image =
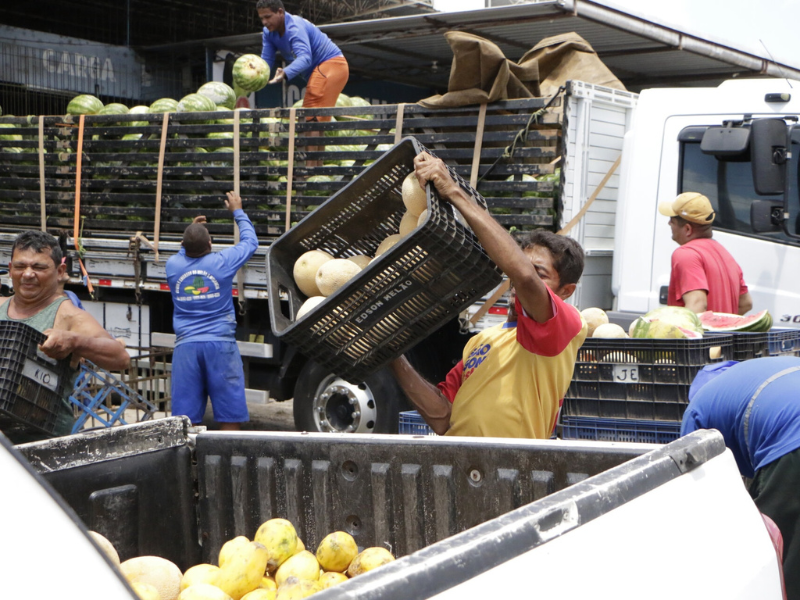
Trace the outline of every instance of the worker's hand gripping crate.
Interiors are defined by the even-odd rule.
[[[336,258],[345,258],[359,254],[374,256],[377,248],[387,236],[398,233],[400,221],[405,211],[401,190],[403,181],[414,169],[413,158],[424,149],[414,138],[405,138],[312,213],[278,239],[269,249],[266,261],[271,321],[274,333],[311,358],[352,382],[359,382],[425,338],[501,282],[501,274],[470,229],[463,224],[452,205],[440,199],[432,185],[426,186],[427,215],[422,223],[298,321],[294,317],[306,298],[297,287],[293,275],[294,264],[301,255],[310,250],[323,250]],[[485,200],[451,169],[452,175],[478,204],[486,208]]]
[[[67,359],[58,361],[47,356],[37,347],[45,341],[46,336],[35,329],[23,323],[0,320],[0,429],[19,428],[52,434],[56,429],[59,406],[64,396],[65,386],[72,386],[73,380]]]

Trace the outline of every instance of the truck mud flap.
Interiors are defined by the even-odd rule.
[[[385,546],[397,556],[405,556],[602,472],[647,452],[647,445],[556,442],[527,440],[424,438],[403,436],[278,433],[243,433],[233,436],[215,432],[199,433],[196,442],[200,534],[203,540],[203,560],[213,563],[223,542],[241,534],[252,538],[261,523],[276,516],[293,522],[307,548],[315,548],[324,536],[337,529],[351,533],[360,547]]]

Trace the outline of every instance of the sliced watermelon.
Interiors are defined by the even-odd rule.
[[[699,315],[704,330],[722,332],[730,331],[749,332],[762,332],[769,331],[772,325],[772,318],[768,310],[764,310],[755,314],[742,316],[733,314],[721,313],[717,313],[710,311],[705,312]]]

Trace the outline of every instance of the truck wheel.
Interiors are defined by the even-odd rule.
[[[293,410],[295,425],[298,431],[358,433],[397,433],[399,412],[406,401],[392,375],[384,368],[357,385],[352,384],[332,373],[329,369],[309,360],[300,372],[294,393]]]

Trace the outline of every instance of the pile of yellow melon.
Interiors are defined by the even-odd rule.
[[[264,522],[257,531],[252,541],[243,535],[227,541],[220,550],[217,565],[209,564],[195,565],[182,574],[179,568],[168,560],[155,556],[147,556],[132,558],[120,564],[117,552],[107,539],[94,532],[90,533],[120,570],[142,600],[298,600],[376,568],[394,560],[394,556],[386,549],[379,547],[368,548],[359,553],[355,540],[346,532],[338,531],[331,533],[320,542],[315,554],[306,550],[290,521],[276,518]]]
[[[293,269],[293,276],[298,289],[308,298],[299,309],[295,321],[300,319],[353,278],[370,263],[386,252],[426,220],[427,214],[427,202],[425,190],[420,186],[413,171],[404,180],[402,186],[402,196],[406,211],[399,225],[399,232],[388,236],[380,243],[373,257],[360,254],[343,258],[335,258],[326,251],[318,249],[307,251],[296,260]]]

